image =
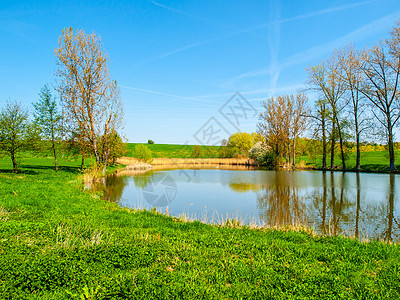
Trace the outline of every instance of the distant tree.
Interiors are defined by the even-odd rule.
[[[16,102],[8,102],[2,110],[0,114],[0,152],[9,155],[12,161],[13,167],[13,172],[17,174],[18,170],[17,157],[20,152],[24,150],[29,150],[37,144],[37,142],[40,138],[36,129],[29,121],[28,117],[28,113],[26,109],[24,109],[20,103],[15,101]]]
[[[112,132],[117,131],[121,127],[123,118],[123,109],[119,94],[119,88],[116,81],[110,79],[107,64],[107,58],[103,50],[99,38],[94,34],[87,34],[82,30],[78,30],[75,34],[71,28],[64,28],[62,35],[59,38],[58,46],[55,50],[58,68],[56,74],[59,79],[57,90],[59,91],[66,116],[73,128],[80,128],[80,134],[84,140],[89,142],[98,167],[102,166],[104,172],[108,161],[111,150],[111,142]]]
[[[141,144],[137,144],[139,145],[135,145],[134,150],[134,157],[135,157],[139,160],[144,162],[149,163],[152,161],[152,153],[150,149],[145,145]]]
[[[51,92],[47,85],[45,85],[40,92],[40,96],[39,100],[35,103],[33,105],[35,109],[35,117],[34,122],[39,126],[41,133],[43,139],[50,142],[55,162],[55,170],[58,171],[57,156],[57,143],[60,139],[62,134],[62,115],[58,110],[56,101],[52,96]]]
[[[228,147],[235,148],[239,149],[241,153],[247,155],[249,150],[254,144],[253,138],[251,134],[244,132],[239,132],[232,134],[229,138],[228,143]]]
[[[149,139],[148,142],[148,144],[154,144],[154,141]]]
[[[384,130],[388,146],[389,160],[389,171],[396,171],[395,161],[394,142],[394,135],[393,130],[397,123],[400,117],[399,87],[400,73],[400,23],[398,22],[391,32],[391,38],[374,46],[364,53],[362,57],[361,69],[366,78],[363,82],[360,91],[370,102],[373,107],[372,112],[377,120]]]
[[[201,158],[202,156],[202,148],[198,145],[194,145],[192,149],[191,157],[194,158]]]

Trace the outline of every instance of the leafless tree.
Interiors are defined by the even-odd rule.
[[[58,89],[67,119],[72,123],[74,128],[80,128],[82,139],[87,140],[90,144],[97,164],[103,166],[104,173],[110,153],[110,136],[112,132],[116,132],[121,127],[123,118],[123,109],[119,94],[119,89],[116,81],[110,79],[107,64],[107,57],[102,48],[100,40],[95,34],[87,34],[82,30],[78,30],[75,34],[72,28],[65,28],[61,36],[59,37],[58,46],[55,50],[58,68],[56,72],[58,79]]]

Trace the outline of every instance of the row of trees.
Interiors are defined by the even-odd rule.
[[[343,144],[346,139],[353,138],[356,144],[356,170],[360,170],[360,154],[361,138],[362,134],[380,133],[388,145],[389,167],[390,172],[396,170],[395,163],[394,140],[394,129],[400,117],[399,87],[400,65],[400,22],[391,30],[389,38],[380,42],[369,49],[357,50],[353,45],[334,52],[332,56],[325,61],[308,69],[309,76],[308,81],[310,88],[318,93],[319,99],[316,104],[315,110],[312,116],[316,131],[323,144],[323,169],[327,169],[327,144],[330,140],[330,167],[334,168],[335,143],[339,142],[340,154],[343,169],[346,169],[346,158]]]
[[[386,141],[389,159],[389,171],[395,171],[394,130],[400,117],[399,81],[400,77],[400,21],[390,32],[390,37],[365,50],[358,50],[352,45],[334,52],[330,58],[318,64],[307,69],[309,90],[315,92],[318,98],[313,109],[307,107],[307,99],[306,94],[286,95],[268,99],[263,104],[264,111],[260,116],[260,121],[258,125],[258,132],[264,136],[278,157],[284,158],[289,164],[295,164],[296,146],[296,139],[309,128],[313,128],[314,138],[322,142],[322,168],[327,169],[328,150],[330,153],[330,168],[334,169],[335,148],[339,148],[343,171],[346,169],[346,145],[350,140],[356,144],[356,171],[360,170],[361,139],[367,137],[376,139],[378,133]]]
[[[58,170],[57,153],[58,144],[62,143],[64,147],[82,155],[82,166],[86,156],[90,155],[94,157],[96,162],[96,167],[104,172],[107,165],[123,152],[122,140],[119,131],[122,127],[123,117],[123,108],[119,93],[118,83],[110,78],[107,63],[107,56],[104,52],[99,38],[94,34],[86,34],[82,29],[75,32],[70,28],[66,28],[59,38],[58,46],[55,50],[57,65],[55,90],[59,93],[60,109],[48,86],[45,86],[41,91],[39,101],[34,104],[34,118],[30,121],[27,110],[17,102],[9,102],[0,114],[0,151],[5,152],[11,156],[14,173],[18,170],[17,166],[16,155],[21,150],[32,150],[43,141],[50,146],[54,157],[56,171]]]

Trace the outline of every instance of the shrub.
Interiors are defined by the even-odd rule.
[[[141,144],[139,144],[135,146],[134,151],[134,157],[135,157],[139,160],[147,163],[151,163],[152,159],[152,153],[150,149],[145,145]]]
[[[154,144],[154,141],[150,139],[148,140],[148,144]]]
[[[255,160],[259,165],[269,167],[275,167],[277,162],[276,156],[271,147],[262,142],[258,142],[250,149],[249,153],[249,157]]]
[[[198,158],[202,157],[202,150],[200,146],[199,145],[195,145],[194,147],[193,145],[191,156],[193,158]]]

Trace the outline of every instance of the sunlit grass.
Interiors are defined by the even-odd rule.
[[[217,226],[209,225],[194,220],[170,217],[160,213],[122,208],[118,204],[101,200],[100,194],[84,190],[78,161],[60,159],[60,172],[55,172],[50,158],[24,159],[19,175],[11,173],[9,160],[0,160],[0,266],[0,298],[11,299],[29,298],[38,299],[54,299],[77,298],[85,299],[140,298],[144,299],[157,298],[263,299],[273,298],[282,299],[356,298],[360,299],[379,298],[400,298],[400,246],[381,242],[363,242],[338,236],[319,236],[305,228],[261,228],[243,226],[230,216],[220,218],[221,224]]]

